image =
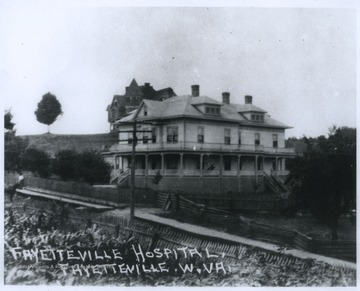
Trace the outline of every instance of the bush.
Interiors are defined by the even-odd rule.
[[[45,178],[49,177],[51,175],[50,162],[50,156],[44,151],[40,150],[36,148],[30,148],[26,149],[23,155],[21,163],[21,168],[25,170],[28,170],[34,173],[39,175],[40,177]]]
[[[55,155],[55,159],[53,163],[53,173],[59,176],[64,180],[68,180],[71,179],[75,180],[79,178],[75,175],[77,175],[77,169],[79,161],[79,155],[76,151],[72,150],[63,150],[59,152]]]
[[[77,168],[75,176],[92,185],[97,183],[104,184],[108,183],[110,179],[111,167],[103,158],[100,154],[93,152],[88,151],[83,153],[79,154],[78,159]]]
[[[28,145],[28,141],[14,135],[8,135],[5,137],[4,148],[5,151],[4,156],[4,162],[5,170],[10,171],[16,171],[21,169],[22,164],[21,160],[24,153]]]

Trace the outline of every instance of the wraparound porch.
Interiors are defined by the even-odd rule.
[[[135,176],[153,176],[159,173],[163,176],[175,176],[179,177],[188,176],[204,177],[241,176],[262,176],[264,172],[268,174],[275,173],[280,176],[285,176],[289,174],[286,166],[288,157],[239,154],[227,154],[189,153],[137,153],[135,157]],[[114,171],[125,172],[131,167],[131,154],[117,154],[114,158]]]

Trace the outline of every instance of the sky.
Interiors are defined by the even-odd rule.
[[[0,94],[4,110],[11,109],[18,135],[41,134],[47,132],[47,126],[36,121],[35,112],[38,103],[46,92],[52,92],[61,103],[64,114],[50,127],[51,132],[57,134],[84,134],[109,132],[106,108],[115,94],[123,94],[134,77],[140,86],[148,81],[156,90],[171,86],[178,95],[191,94],[191,85],[200,84],[200,93],[221,101],[221,92],[230,92],[231,103],[244,103],[244,95],[253,95],[253,104],[265,110],[274,118],[294,128],[286,130],[286,137],[317,136],[326,134],[332,125],[356,127],[357,64],[356,60],[357,44],[356,33],[357,17],[355,6],[314,8],[298,7],[241,7],[220,5],[226,1],[205,7],[181,7],[181,3],[175,7],[131,7],[107,5],[56,5],[50,2],[0,1]]]

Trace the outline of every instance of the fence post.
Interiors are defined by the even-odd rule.
[[[154,234],[155,235],[153,235],[150,243],[148,249],[149,252],[152,252],[155,248],[158,242],[160,236],[156,230]]]
[[[86,225],[86,229],[93,227],[92,226],[92,221],[90,217],[89,219],[87,219]]]
[[[115,228],[114,234],[114,238],[117,239],[119,235],[120,229],[120,225],[116,225]]]

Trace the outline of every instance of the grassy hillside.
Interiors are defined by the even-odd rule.
[[[47,151],[53,157],[58,151],[68,149],[72,149],[80,152],[88,150],[99,151],[103,150],[107,148],[113,144],[117,142],[118,135],[116,133],[94,134],[67,135],[67,134],[47,134],[35,135],[24,135],[19,137],[27,140],[29,144],[29,147],[35,147]]]

